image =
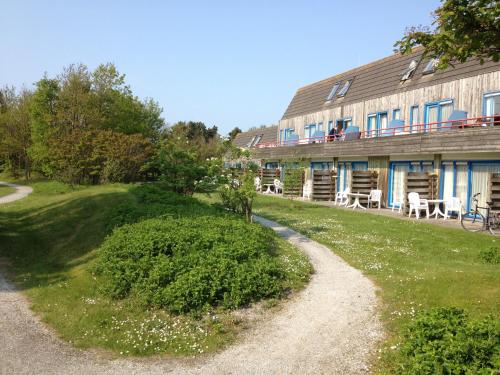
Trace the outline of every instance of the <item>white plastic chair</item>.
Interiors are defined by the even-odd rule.
[[[458,219],[461,220],[462,214],[462,204],[459,198],[455,197],[450,197],[445,200],[444,205],[444,220],[445,220],[449,217],[449,213],[454,212],[458,212]]]
[[[255,177],[254,182],[254,184],[256,191],[260,191],[261,189],[261,181],[260,177]]]
[[[283,185],[283,183],[278,179],[274,179],[274,183],[275,191],[276,194],[282,193]]]
[[[303,192],[303,197],[309,199],[313,198],[312,197],[312,184],[310,180],[308,180],[304,183]]]
[[[370,208],[371,207],[373,203],[377,203],[379,209],[381,208],[382,190],[374,189],[376,190],[371,190],[368,199],[368,208]]]
[[[342,192],[337,192],[336,195],[334,205],[336,205],[338,201],[339,202],[339,206],[343,206],[348,204],[349,200],[349,198],[350,188],[348,187]]]
[[[419,219],[421,210],[425,210],[427,219],[429,219],[429,207],[428,202],[426,199],[422,199],[420,198],[418,193],[414,192],[410,192],[408,195],[409,207],[409,216],[410,218],[413,210],[415,213],[416,218]]]

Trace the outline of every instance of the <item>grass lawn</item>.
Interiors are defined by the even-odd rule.
[[[229,343],[241,328],[241,321],[230,313],[218,310],[200,316],[173,316],[160,309],[146,309],[133,298],[114,300],[104,297],[99,290],[99,279],[95,278],[90,271],[96,257],[96,250],[110,232],[109,215],[118,206],[125,203],[140,206],[135,195],[130,192],[134,185],[110,185],[90,187],[72,187],[52,182],[38,182],[31,185],[35,192],[21,201],[0,207],[0,256],[7,260],[5,268],[10,277],[31,300],[33,310],[64,339],[79,347],[96,347],[110,350],[123,355],[145,355],[157,353],[176,355],[188,355],[212,351]],[[293,261],[302,268],[300,272],[309,275],[310,267],[304,255],[280,239],[277,253],[287,262]],[[306,281],[302,278],[290,277],[289,284],[290,289],[302,288]],[[158,211],[158,215],[166,213]]]
[[[0,186],[0,197],[2,197],[13,193],[17,190],[14,188],[9,186],[1,185]]]
[[[500,239],[486,234],[468,233],[463,230],[447,228],[419,222],[401,220],[362,212],[339,209],[259,195],[255,202],[254,212],[290,227],[327,246],[353,266],[361,270],[380,288],[381,314],[389,336],[380,350],[380,357],[377,361],[377,370],[382,373],[393,373],[399,361],[398,350],[405,325],[410,322],[418,311],[434,307],[462,307],[473,317],[482,317],[490,313],[500,318],[500,272],[498,264],[488,264],[482,260],[480,253],[493,247],[500,247]]]

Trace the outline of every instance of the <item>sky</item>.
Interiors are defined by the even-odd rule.
[[[428,25],[432,22],[431,13],[440,3],[436,0],[321,1],[317,0],[190,1],[92,1],[46,1],[0,0],[0,86],[31,87],[46,72],[49,77],[57,76],[70,63],[82,63],[93,69],[101,63],[112,62],[126,78],[134,93],[141,98],[152,97],[164,109],[163,116],[168,123],[184,120],[202,121],[209,126],[217,125],[223,135],[236,126],[244,130],[250,127],[277,123],[299,87],[392,54],[394,41],[402,37],[407,26]]]

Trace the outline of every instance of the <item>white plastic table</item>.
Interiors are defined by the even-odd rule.
[[[274,184],[263,184],[263,186],[267,186],[267,190],[263,193],[269,194],[272,193],[271,188],[271,186],[274,186]]]
[[[445,203],[443,199],[434,199],[432,200],[427,200],[428,202],[434,204],[434,209],[432,213],[431,212],[430,217],[435,216],[436,220],[438,217],[438,215],[441,215],[443,217],[445,216],[443,212],[441,211],[439,206],[440,206],[441,203]]]
[[[345,207],[350,208],[356,209],[358,207],[362,209],[366,210],[366,207],[362,206],[359,201],[360,197],[364,197],[368,198],[369,196],[368,194],[356,193],[349,193],[348,195],[353,197],[355,198],[354,203]]]

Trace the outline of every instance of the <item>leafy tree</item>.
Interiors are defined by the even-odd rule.
[[[57,135],[56,119],[57,113],[57,102],[60,90],[59,83],[56,79],[49,79],[46,76],[36,83],[36,88],[33,96],[30,110],[31,118],[31,128],[32,144],[29,150],[29,153],[33,160],[34,164],[41,172],[50,177],[53,171],[48,162],[48,142],[50,138]]]
[[[497,0],[443,0],[441,5],[434,13],[433,27],[413,27],[408,29],[404,37],[395,43],[395,47],[403,54],[411,53],[413,48],[420,45],[424,47],[424,54],[432,57],[436,57],[440,59],[438,67],[444,69],[456,61],[464,62],[471,57],[478,57],[482,63],[487,59],[491,59],[496,62],[500,59],[500,8]]]
[[[230,140],[234,140],[236,138],[237,134],[242,133],[242,131],[239,127],[235,127],[234,129],[230,131],[228,135]]]
[[[30,178],[31,166],[31,158],[29,157],[28,150],[31,146],[30,109],[32,98],[32,94],[24,88],[18,95],[13,88],[0,89],[0,164],[3,160],[4,167],[10,171],[15,177],[19,177],[22,170],[26,179]]]

